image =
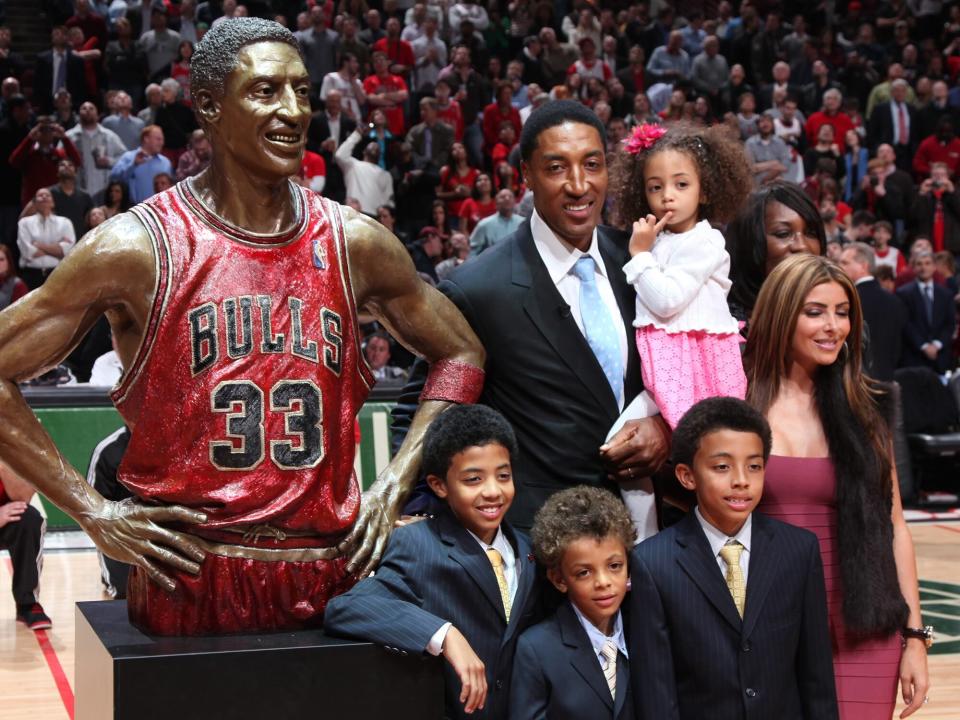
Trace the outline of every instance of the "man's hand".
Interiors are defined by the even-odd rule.
[[[26,510],[28,503],[21,501],[12,501],[0,506],[0,529],[10,523],[19,521]]]
[[[926,178],[921,184],[917,192],[921,195],[925,195],[929,194],[932,190],[932,185],[933,181],[932,178]]]
[[[647,252],[652,248],[657,236],[663,229],[673,216],[673,212],[668,210],[658,222],[653,213],[634,222],[632,235],[630,240],[629,249],[631,257],[641,252]]]
[[[117,560],[142,567],[152,580],[170,593],[176,588],[176,582],[161,570],[158,562],[191,574],[198,574],[205,555],[204,551],[183,533],[166,529],[157,523],[180,523],[197,524],[207,521],[204,513],[181,506],[156,507],[142,504],[129,499],[120,502],[104,501],[97,511],[78,518],[83,529],[103,553]]]
[[[338,547],[342,554],[351,554],[346,570],[349,573],[359,572],[359,577],[365,577],[375,570],[386,548],[389,537],[399,517],[402,500],[400,489],[402,485],[395,476],[392,466],[388,466],[382,475],[363,496],[359,514],[354,526]]]
[[[134,164],[139,165],[148,160],[149,158],[148,154],[144,150],[139,150],[136,155],[134,159]]]
[[[628,421],[624,426],[611,440],[600,447],[600,456],[611,480],[619,482],[653,475],[668,458],[670,447],[670,429],[661,416],[657,415],[652,417]]]
[[[442,652],[444,657],[454,670],[461,682],[462,688],[459,700],[464,706],[464,713],[471,714],[476,710],[484,708],[487,692],[487,686],[484,663],[478,657],[466,639],[456,627],[451,626],[447,632],[444,640]]]
[[[929,359],[935,361],[937,358],[939,351],[934,343],[926,343],[921,349],[925,356]]]

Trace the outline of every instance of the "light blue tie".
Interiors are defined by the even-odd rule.
[[[580,291],[579,295],[581,319],[585,336],[603,371],[619,404],[623,389],[623,363],[616,325],[606,305],[601,298],[595,279],[595,261],[590,255],[584,255],[574,264],[573,273],[580,279]]]

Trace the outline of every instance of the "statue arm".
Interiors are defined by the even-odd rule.
[[[153,563],[155,558],[189,572],[198,572],[197,564],[166,549],[172,547],[195,560],[202,559],[202,552],[180,536],[155,525],[153,521],[203,522],[203,514],[183,508],[149,508],[108,502],[87,484],[82,475],[67,462],[21,395],[17,384],[58,365],[81,340],[103,312],[113,311],[130,324],[145,319],[152,299],[154,265],[152,248],[141,225],[130,215],[121,215],[96,228],[84,243],[62,261],[43,286],[0,313],[0,460],[78,522],[103,552],[121,561],[141,565],[154,579],[172,590],[173,584]]]
[[[452,302],[419,278],[409,255],[399,240],[377,223],[351,210],[343,209],[348,240],[348,256],[357,304],[372,314],[406,347],[432,364],[445,361],[482,369],[486,355],[478,338]],[[421,403],[413,418],[405,440],[392,460],[366,495],[360,519],[341,547],[353,550],[352,569],[361,568],[364,575],[375,568],[403,502],[417,481],[424,433],[434,419],[452,404],[446,401],[428,400]]]

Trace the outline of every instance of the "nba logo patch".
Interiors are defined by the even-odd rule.
[[[313,243],[312,259],[314,267],[322,270],[326,268],[327,264],[326,252],[321,239],[316,239]]]

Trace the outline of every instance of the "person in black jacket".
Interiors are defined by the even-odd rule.
[[[871,377],[883,381],[893,381],[894,370],[899,366],[906,315],[903,305],[894,295],[883,289],[873,275],[876,265],[875,255],[872,248],[864,243],[855,242],[845,246],[838,263],[855,285],[861,302],[867,335],[864,350],[865,369]]]
[[[933,281],[935,267],[933,255],[928,252],[919,252],[912,257],[911,266],[916,279],[898,289],[897,294],[907,309],[907,321],[904,331],[904,345],[902,365],[928,367],[942,374],[953,366],[951,347],[956,323],[956,312],[951,292]]]

